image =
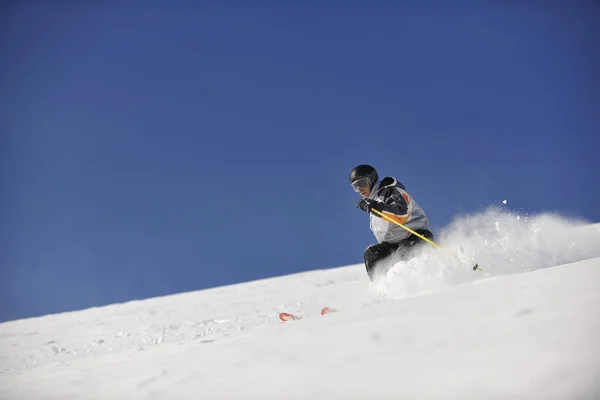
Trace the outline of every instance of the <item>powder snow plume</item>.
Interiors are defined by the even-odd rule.
[[[600,256],[600,225],[591,225],[585,221],[548,213],[531,215],[503,210],[493,207],[483,212],[457,216],[452,223],[436,234],[435,240],[443,249],[438,249],[428,244],[420,248],[414,258],[407,262],[392,258],[388,263],[393,266],[385,276],[380,276],[372,285],[372,290],[380,296],[397,298],[439,290],[451,286],[477,280],[503,275],[536,270],[592,258]],[[472,266],[477,262],[483,271],[473,271]]]

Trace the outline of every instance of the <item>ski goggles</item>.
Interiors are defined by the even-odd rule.
[[[367,177],[363,177],[351,183],[351,184],[356,192],[358,192],[360,188],[361,189],[365,188],[367,186],[371,183],[370,179]]]

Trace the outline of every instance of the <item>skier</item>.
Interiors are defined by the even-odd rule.
[[[376,278],[376,269],[383,266],[381,262],[395,252],[401,261],[411,259],[414,247],[426,242],[422,239],[399,226],[382,218],[379,214],[370,211],[374,209],[383,213],[388,217],[400,223],[428,239],[433,240],[433,233],[429,230],[428,219],[423,210],[407,192],[405,187],[393,177],[386,177],[380,181],[376,169],[369,165],[359,165],[350,172],[349,180],[355,191],[363,197],[358,203],[356,207],[370,214],[370,227],[378,243],[369,246],[364,253],[364,260],[366,269],[371,282]]]

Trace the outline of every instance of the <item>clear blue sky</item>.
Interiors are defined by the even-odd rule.
[[[446,2],[355,5],[284,5],[275,2],[199,5],[129,3],[123,6],[73,2],[2,3],[0,26],[0,321],[216,286],[301,271],[361,263],[364,248],[374,242],[366,215],[354,207],[359,198],[347,183],[348,172],[356,164],[369,163],[402,181],[428,214],[434,229],[441,229],[458,213],[479,211],[508,198],[508,206],[527,212],[552,211],[600,222],[600,99],[599,6],[593,2],[545,2],[461,5]]]

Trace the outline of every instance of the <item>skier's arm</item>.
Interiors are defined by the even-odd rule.
[[[404,197],[397,189],[389,187],[382,193],[385,200],[380,204],[381,211],[389,217],[400,223],[404,223],[409,220],[410,216],[409,204],[410,200],[409,196]]]

